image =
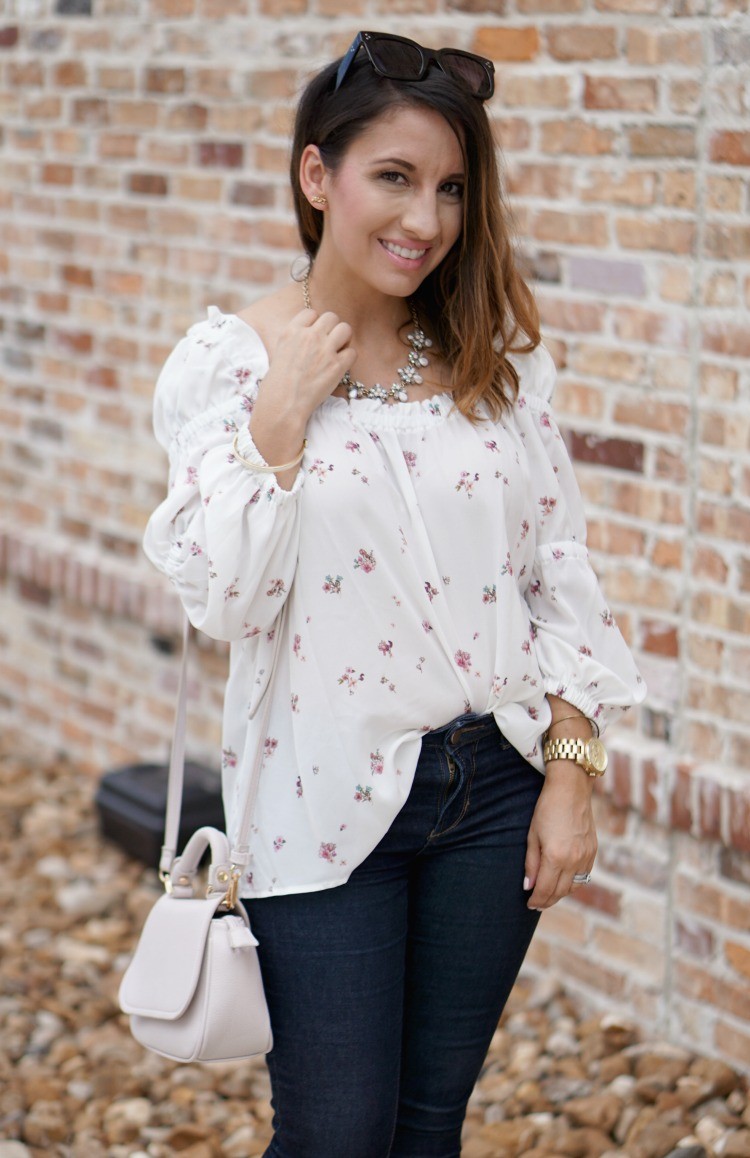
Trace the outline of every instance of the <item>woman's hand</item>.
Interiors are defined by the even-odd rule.
[[[310,415],[334,390],[345,373],[354,363],[356,355],[351,345],[352,328],[330,311],[319,315],[311,309],[304,309],[293,317],[279,334],[269,368],[260,386],[250,421],[250,429],[255,446],[268,464],[282,464],[292,461],[300,451]],[[291,489],[298,471],[296,467],[277,473],[277,480],[283,489]]]
[[[566,759],[547,763],[545,782],[534,812],[528,835],[524,887],[533,890],[528,900],[528,908],[542,910],[550,907],[576,887],[573,883],[574,874],[591,872],[598,847],[592,808],[593,780],[578,765]]]
[[[305,423],[311,414],[334,390],[347,370],[354,364],[356,354],[351,346],[352,328],[331,311],[318,315],[313,309],[303,309],[290,320],[277,339],[270,366],[259,391],[259,397],[273,398],[279,406],[303,415]]]

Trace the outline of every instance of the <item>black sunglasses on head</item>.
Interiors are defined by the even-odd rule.
[[[343,58],[337,73],[334,91],[338,91],[360,49],[364,49],[375,72],[385,78],[401,81],[419,81],[426,77],[431,62],[481,101],[489,99],[494,93],[494,66],[492,61],[460,49],[446,48],[435,50],[422,47],[414,41],[395,35],[376,32],[360,31]]]

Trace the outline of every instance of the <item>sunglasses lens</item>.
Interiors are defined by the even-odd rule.
[[[409,42],[388,37],[379,38],[371,37],[368,42],[368,49],[372,60],[378,70],[388,77],[395,80],[414,80],[420,77],[422,70],[422,55],[418,46]]]
[[[465,87],[474,95],[484,99],[492,95],[493,86],[489,73],[480,61],[470,56],[443,50],[440,54],[440,62],[446,72]]]

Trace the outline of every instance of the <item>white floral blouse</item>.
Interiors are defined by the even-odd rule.
[[[170,491],[149,521],[144,543],[147,556],[172,580],[193,624],[214,638],[231,641],[230,673],[226,692],[222,762],[229,837],[239,823],[237,794],[261,744],[264,754],[251,841],[252,859],[241,894],[257,897],[340,885],[381,839],[408,796],[424,734],[467,711],[493,713],[504,735],[538,770],[543,770],[539,740],[550,719],[546,691],[561,696],[604,726],[613,713],[642,700],[646,691],[588,562],[581,500],[569,459],[548,405],[556,373],[546,349],[513,358],[522,384],[517,402],[504,420],[471,425],[443,394],[428,401],[387,406],[372,400],[327,399],[310,417],[304,461],[290,492],[279,487],[273,474],[249,471],[232,454],[234,436],[243,457],[259,457],[248,430],[248,418],[269,358],[259,336],[241,319],[212,308],[175,348],[159,377],[155,400],[155,433],[170,457]],[[258,706],[275,662],[268,727]]]

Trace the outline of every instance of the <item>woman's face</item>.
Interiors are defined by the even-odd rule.
[[[404,297],[413,294],[425,277],[439,265],[461,234],[465,175],[460,143],[448,123],[437,111],[407,105],[389,110],[371,124],[352,142],[336,172],[326,171],[322,191],[329,200],[318,261],[339,272],[353,287],[358,280],[387,295]]]

